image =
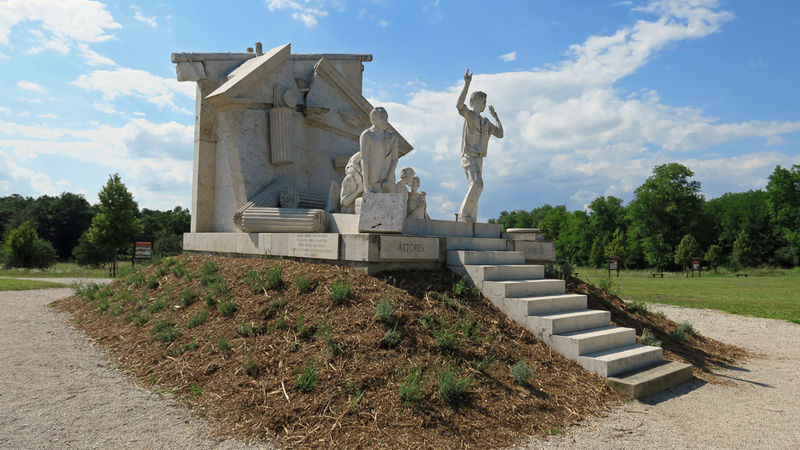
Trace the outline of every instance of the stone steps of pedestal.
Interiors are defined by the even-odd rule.
[[[455,237],[446,238],[446,250],[467,250],[490,251],[506,251],[508,247],[507,239],[483,238]]]
[[[596,373],[605,378],[637,369],[658,363],[662,361],[662,347],[646,346],[635,344],[629,346],[619,347],[578,356],[577,361],[582,367]]]
[[[550,336],[550,345],[561,354],[573,360],[577,360],[578,356],[607,350],[620,347],[624,347],[636,344],[635,329],[621,327],[607,326],[599,328],[575,331],[566,333],[556,334]]]
[[[509,251],[487,251],[465,250],[449,250],[447,253],[447,265],[505,265],[509,264],[516,265],[525,263],[525,256],[523,252]]]
[[[564,280],[542,279],[534,279],[532,280],[510,280],[496,281],[484,280],[482,289],[485,296],[490,299],[495,300],[506,298],[511,298],[560,295],[565,293],[565,284]]]
[[[598,310],[590,310],[584,309],[584,310],[550,313],[532,316],[527,317],[525,328],[535,334],[546,338],[554,334],[558,334],[603,327],[610,325],[610,312]]]
[[[447,263],[450,270],[467,278],[495,305],[517,323],[546,342],[559,353],[579,363],[582,367],[606,378],[608,384],[627,396],[636,398],[662,390],[691,379],[693,366],[662,361],[662,348],[635,344],[635,329],[610,326],[610,311],[587,310],[587,296],[577,294],[565,294],[565,281],[544,279],[544,267],[524,265],[524,253],[491,249],[501,247],[496,243],[471,241],[467,239],[459,243],[454,241],[452,246],[485,246],[486,250],[448,248]]]
[[[653,394],[693,379],[693,366],[675,361],[662,361],[649,366],[606,378],[606,383],[625,397],[638,398]]]

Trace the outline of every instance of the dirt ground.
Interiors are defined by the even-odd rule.
[[[69,288],[31,291],[7,291],[0,294],[0,448],[91,447],[178,448],[198,447],[247,448],[247,444],[232,440],[218,441],[207,436],[209,426],[167,395],[160,396],[133,383],[133,378],[121,372],[103,350],[82,333],[73,330],[68,322],[72,318],[45,306],[54,300],[71,295]],[[698,331],[709,337],[746,348],[764,356],[746,361],[740,368],[720,370],[719,374],[729,380],[728,384],[710,384],[697,380],[640,401],[629,402],[615,409],[605,418],[589,419],[546,440],[534,439],[524,445],[528,448],[751,448],[755,447],[796,448],[800,445],[800,408],[796,400],[800,395],[800,326],[782,321],[748,318],[707,310],[651,305],[651,309],[664,311],[674,321],[690,320]]]

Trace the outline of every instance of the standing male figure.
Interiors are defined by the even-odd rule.
[[[383,107],[375,107],[370,114],[370,120],[373,125],[362,133],[359,139],[364,187],[364,193],[395,193],[395,171],[398,160],[398,139],[396,134],[390,130],[388,120],[388,114]]]
[[[467,70],[464,75],[465,83],[457,102],[457,109],[464,118],[460,160],[470,186],[462,203],[458,216],[458,221],[475,222],[477,218],[478,206],[478,201],[483,189],[482,172],[483,159],[487,153],[488,142],[491,134],[498,138],[503,138],[503,127],[493,107],[489,105],[489,112],[495,120],[496,126],[487,118],[480,116],[486,106],[486,94],[481,91],[474,91],[470,97],[471,111],[464,103],[473,75]]]

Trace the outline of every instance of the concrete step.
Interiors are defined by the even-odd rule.
[[[606,383],[625,397],[634,398],[640,398],[676,386],[693,378],[693,366],[675,361],[662,361],[655,364],[614,376],[606,378]]]
[[[537,279],[530,280],[484,281],[482,288],[485,296],[492,299],[520,297],[531,297],[561,295],[565,292],[565,280]]]
[[[513,318],[518,317],[526,320],[528,316],[535,316],[566,311],[574,311],[585,310],[587,306],[587,296],[580,294],[566,294],[562,295],[534,297],[506,298],[502,309],[505,313]]]
[[[447,253],[447,265],[506,265],[511,264],[513,265],[525,263],[525,257],[523,252],[505,251],[486,251],[464,250],[449,250]]]
[[[541,336],[546,339],[553,334],[561,334],[574,331],[585,330],[609,326],[610,324],[610,312],[598,310],[580,310],[578,311],[565,311],[535,316],[528,316],[526,320],[525,328],[536,335]]]
[[[575,360],[581,355],[598,352],[615,348],[630,346],[636,343],[635,329],[631,328],[617,327],[610,326],[594,329],[577,331],[566,333],[552,335],[550,338],[550,344],[552,348],[568,358]]]
[[[662,360],[662,347],[644,346],[636,344],[637,345],[626,346],[578,356],[577,361],[581,366],[588,370],[596,373],[605,378],[648,366],[658,363]]]
[[[483,288],[483,281],[497,281],[527,279],[544,279],[544,266],[538,265],[470,265],[464,266],[448,265],[448,269],[455,273],[467,278],[477,287]]]
[[[508,244],[506,239],[482,238],[454,237],[446,238],[446,250],[467,250],[490,251],[504,251],[508,250]]]

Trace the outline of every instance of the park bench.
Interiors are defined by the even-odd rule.
[[[736,274],[735,274],[737,278],[740,277],[748,277],[749,274],[747,273],[738,273]]]
[[[660,276],[662,278],[664,277],[664,273],[660,273],[661,272],[657,273],[651,273],[652,277],[654,278],[658,276]]]

